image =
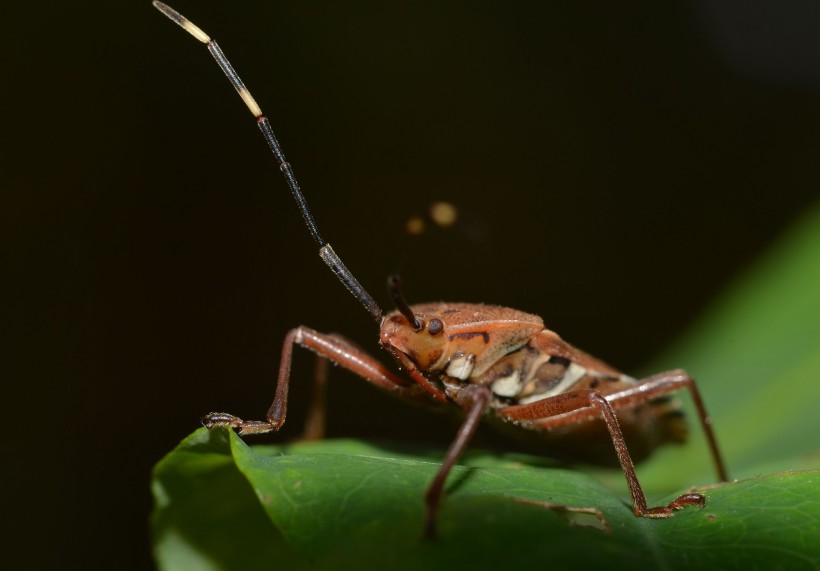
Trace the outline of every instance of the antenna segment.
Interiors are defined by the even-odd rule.
[[[283,174],[311,235],[319,248],[319,255],[339,280],[364,307],[377,322],[381,321],[384,314],[375,301],[361,285],[334,251],[328,242],[323,239],[318,230],[316,222],[301,191],[291,166],[287,161],[275,136],[268,120],[216,42],[209,37],[206,33],[179,13],[162,2],[155,0],[152,5],[206,46],[217,63],[255,118],[259,127]]]

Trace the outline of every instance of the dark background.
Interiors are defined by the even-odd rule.
[[[386,307],[385,276],[400,269],[410,302],[442,299],[502,304],[539,314],[568,340],[633,373],[684,330],[716,294],[815,199],[820,178],[820,10],[814,2],[638,2],[580,6],[575,2],[230,2],[181,0],[171,3],[220,42],[271,120],[326,236],[372,294]],[[3,15],[2,186],[4,438],[4,558],[22,568],[149,568],[150,468],[213,409],[259,419],[271,400],[281,338],[295,324],[342,333],[379,355],[375,325],[321,263],[253,121],[203,47],[143,1],[10,3]],[[330,434],[447,443],[455,427],[437,416],[393,401],[344,372],[332,373]],[[436,200],[450,200],[460,208],[461,224],[411,242],[403,234],[404,221]],[[287,438],[298,433],[312,361],[297,350]]]

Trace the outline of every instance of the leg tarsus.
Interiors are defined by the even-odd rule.
[[[662,506],[647,508],[643,511],[633,508],[635,515],[639,517],[656,518],[667,518],[673,516],[675,512],[688,506],[695,505],[699,506],[702,510],[706,504],[706,499],[703,495],[696,493],[688,493],[680,496],[671,502],[666,506]]]
[[[275,431],[280,428],[273,423],[264,421],[246,421],[233,415],[226,413],[209,413],[201,419],[202,424],[209,430],[215,427],[223,426],[232,428],[237,430],[240,435],[257,434],[265,433]]]

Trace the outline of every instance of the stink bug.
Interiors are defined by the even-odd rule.
[[[257,121],[325,263],[380,326],[379,343],[410,376],[406,381],[341,336],[324,334],[300,325],[288,333],[284,340],[274,399],[264,421],[244,420],[228,413],[211,413],[202,418],[205,427],[228,426],[245,435],[276,431],[285,423],[293,346],[298,345],[388,391],[415,401],[454,405],[466,414],[437,474],[425,492],[425,535],[433,538],[445,480],[468,444],[482,418],[495,419],[546,436],[580,436],[590,442],[608,442],[613,445],[630,491],[634,515],[662,519],[689,505],[705,506],[705,497],[697,492],[681,495],[666,506],[648,507],[624,435],[643,457],[661,444],[686,440],[686,431],[679,406],[669,394],[687,388],[693,398],[720,480],[728,479],[713,430],[695,381],[680,369],[637,380],[563,341],[556,333],[546,328],[540,317],[510,308],[468,303],[434,303],[410,305],[403,298],[398,277],[391,278],[388,283],[396,310],[385,314],[320,234],[297,181],[267,119],[215,41],[179,13],[157,0],[153,5],[206,46]]]

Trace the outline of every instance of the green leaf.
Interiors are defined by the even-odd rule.
[[[308,443],[291,446],[248,446],[233,433],[222,429],[208,432],[201,428],[159,465],[156,475],[167,501],[158,511],[164,523],[159,538],[175,533],[172,522],[186,522],[209,536],[197,545],[204,548],[244,539],[243,544],[235,546],[235,561],[223,553],[194,568],[188,560],[162,560],[168,553],[158,553],[165,569],[246,569],[252,565],[290,569],[298,568],[291,551],[274,538],[269,522],[254,522],[260,529],[249,529],[245,515],[235,513],[235,499],[254,491],[259,503],[247,512],[253,518],[260,504],[286,540],[305,560],[320,569],[361,569],[363,563],[394,569],[449,569],[468,565],[482,569],[548,564],[550,569],[569,569],[603,562],[615,567],[692,568],[706,569],[755,568],[815,569],[820,563],[816,532],[820,527],[820,472],[812,471],[765,476],[707,490],[707,509],[688,509],[665,521],[634,518],[629,506],[588,475],[572,470],[535,468],[499,457],[479,457],[482,468],[461,466],[454,469],[440,523],[439,541],[422,541],[423,493],[438,465],[414,459],[408,449],[395,451],[350,441]],[[551,508],[546,503],[599,509],[605,522],[592,515]],[[192,496],[202,497],[193,513],[188,513]],[[183,485],[187,478],[199,483],[193,491]]]
[[[265,569],[271,561],[281,562],[286,569],[298,570],[306,567],[267,517],[247,481],[237,469],[231,456],[225,454],[225,449],[211,442],[225,439],[225,434],[213,433],[213,439],[200,431],[187,438],[155,467],[152,489],[155,500],[155,507],[152,519],[155,557],[163,568],[191,571],[205,571],[224,569]]]
[[[688,508],[663,521],[633,517],[620,472],[586,472],[548,467],[539,458],[471,453],[452,471],[439,520],[439,541],[422,541],[423,494],[445,453],[404,446],[343,440],[275,446],[249,446],[228,430],[196,431],[156,466],[154,477],[155,510],[153,524],[157,562],[162,569],[361,569],[365,563],[392,569],[494,569],[520,566],[559,569],[584,567],[685,569],[820,569],[820,454],[818,450],[820,387],[820,209],[793,228],[738,284],[730,288],[696,326],[652,370],[685,366],[698,380],[732,473],[745,479],[706,489],[706,509]],[[666,503],[692,485],[708,485],[714,478],[700,433],[694,429],[690,445],[661,451],[638,472],[653,505]]]

